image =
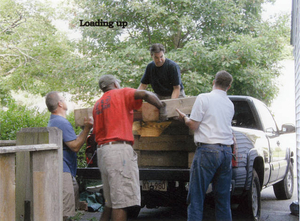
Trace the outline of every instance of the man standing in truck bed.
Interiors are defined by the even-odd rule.
[[[164,54],[165,52],[164,46],[161,44],[153,44],[150,49],[151,56],[153,61],[148,64],[146,68],[145,72],[141,80],[141,84],[139,85],[138,89],[142,90],[146,89],[148,84],[151,84],[152,88],[157,95],[161,100],[166,99],[172,99],[180,97],[185,97],[184,89],[181,80],[180,68],[179,68],[178,64],[171,60],[166,58]]]
[[[141,107],[143,99],[153,105],[160,109],[160,117],[162,121],[166,116],[165,104],[160,101],[155,94],[144,90],[138,90],[130,88],[121,88],[118,80],[113,75],[103,75],[99,81],[99,87],[105,93],[96,103],[93,110],[94,124],[93,132],[95,135],[95,139],[98,145],[97,151],[98,163],[100,170],[102,179],[105,202],[105,207],[100,219],[100,221],[127,221],[127,213],[126,208],[134,206],[139,206],[141,201],[140,196],[139,171],[137,161],[137,155],[132,147],[134,140],[132,132],[133,118],[133,111]]]
[[[215,213],[217,221],[231,221],[230,189],[232,174],[232,167],[231,163],[232,157],[232,151],[231,146],[233,143],[233,136],[231,126],[231,122],[234,115],[234,105],[227,96],[227,90],[231,87],[232,77],[227,71],[219,71],[216,75],[213,84],[213,90],[209,93],[202,94],[198,95],[191,112],[190,118],[177,109],[179,116],[179,120],[183,120],[188,127],[194,131],[194,141],[197,147],[190,172],[190,177],[188,197],[188,221],[198,221],[203,219],[203,209],[205,194],[210,183],[212,183],[215,197]]]

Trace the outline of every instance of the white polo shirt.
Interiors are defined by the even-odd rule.
[[[192,110],[190,118],[195,121],[200,122],[199,128],[194,132],[194,142],[197,143],[197,142],[213,144],[220,144],[229,145],[233,144],[233,137],[231,125],[231,122],[234,115],[234,105],[228,97],[226,92],[218,89],[213,89],[210,93],[206,93],[198,95],[194,104]]]

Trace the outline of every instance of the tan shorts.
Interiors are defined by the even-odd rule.
[[[73,177],[72,177],[71,173],[63,172],[63,215],[64,217],[68,217],[75,216],[75,206],[78,204],[76,203],[79,199],[79,194],[78,190],[79,190],[78,184],[75,178]]]
[[[103,188],[105,201],[105,206],[115,209],[122,208],[139,205],[140,206],[141,199],[140,198],[140,192],[139,173],[137,161],[137,154],[133,149],[131,145],[125,144],[111,144],[107,145],[103,145],[97,149],[98,164],[101,174],[103,184]]]

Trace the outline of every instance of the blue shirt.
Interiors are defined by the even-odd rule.
[[[77,168],[77,153],[72,151],[65,143],[65,142],[72,141],[77,139],[77,137],[71,124],[68,120],[61,116],[51,114],[50,119],[48,123],[48,127],[56,127],[62,130],[63,140],[63,172],[67,172],[72,174],[73,178],[74,177],[76,176]]]

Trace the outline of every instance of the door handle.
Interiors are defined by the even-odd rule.
[[[280,141],[277,141],[277,146],[280,146]]]

